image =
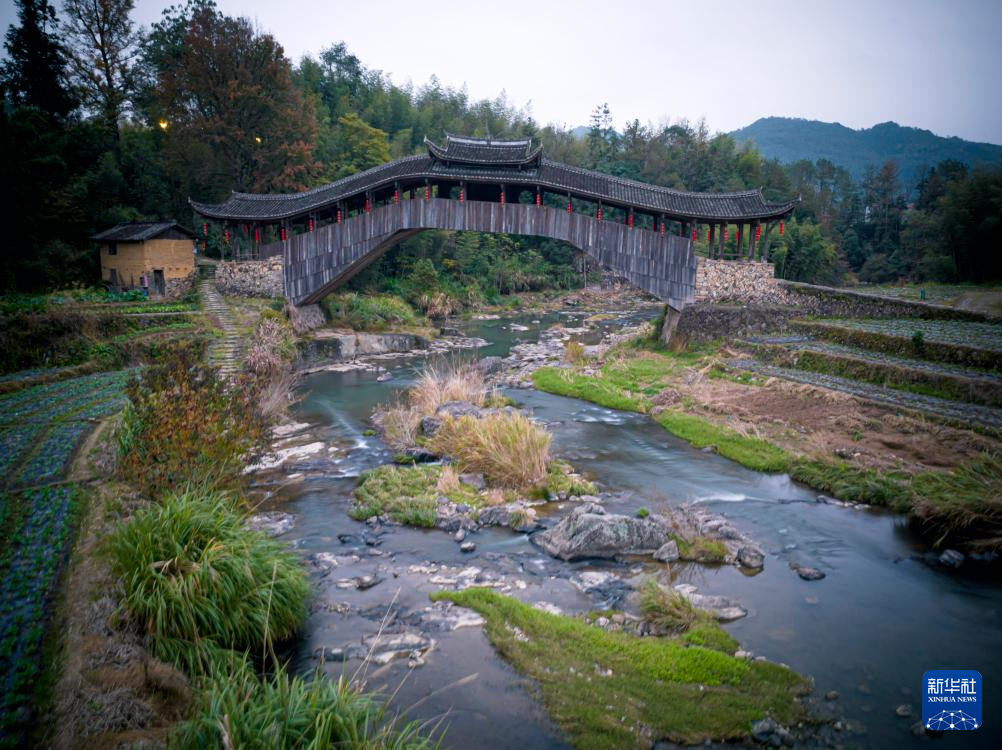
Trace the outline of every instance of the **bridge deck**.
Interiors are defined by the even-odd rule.
[[[626,226],[543,206],[432,198],[427,200],[407,200],[374,208],[371,212],[319,228],[261,248],[263,255],[276,254],[280,249],[284,258],[285,290],[288,299],[296,305],[314,302],[344,283],[404,237],[424,229],[461,230],[546,237],[566,241],[627,280],[679,310],[694,299],[696,260],[689,238]]]

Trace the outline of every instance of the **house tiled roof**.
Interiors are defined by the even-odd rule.
[[[172,229],[193,238],[193,234],[175,221],[162,221],[160,222],[138,222],[122,223],[95,235],[91,239],[99,241],[130,242],[136,242],[153,239]]]
[[[401,158],[314,189],[294,194],[260,194],[234,193],[223,203],[214,205],[191,201],[194,210],[210,219],[269,222],[289,219],[330,208],[339,202],[376,190],[389,188],[396,184],[413,186],[423,184],[424,180],[536,186],[550,192],[569,193],[576,197],[665,216],[672,220],[710,222],[763,220],[785,216],[793,210],[798,200],[775,203],[766,202],[760,190],[725,193],[702,193],[682,191],[609,175],[548,160],[542,157],[540,146],[533,148],[530,140],[502,141],[462,138],[449,135],[444,149],[428,141],[428,154]]]

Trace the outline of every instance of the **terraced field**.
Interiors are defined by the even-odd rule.
[[[32,718],[30,707],[42,661],[41,648],[60,573],[72,545],[75,511],[79,504],[79,491],[74,485],[64,482],[73,453],[98,420],[118,412],[126,402],[123,390],[130,373],[120,371],[96,374],[29,388],[0,398],[0,749],[24,746],[26,729]]]
[[[925,341],[980,349],[995,352],[1002,352],[1002,326],[989,323],[941,320],[928,320],[908,318],[896,318],[894,319],[820,319],[814,322],[866,332],[909,339],[919,332]]]
[[[897,356],[882,352],[809,339],[805,337],[797,337],[796,340],[782,342],[788,349],[814,352],[852,358],[914,370],[919,370],[934,374],[1002,383],[1002,373],[947,363]]]
[[[775,377],[801,383],[819,386],[876,402],[936,416],[961,423],[975,423],[995,429],[1002,429],[1002,409],[954,401],[885,387],[848,378],[791,368],[775,366],[751,359],[732,359],[727,362],[728,366],[768,377]]]

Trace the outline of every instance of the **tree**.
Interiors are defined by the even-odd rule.
[[[322,140],[327,141],[326,148],[322,147],[319,154],[322,165],[322,175],[325,180],[330,181],[359,172],[384,163],[390,160],[390,153],[386,133],[365,123],[354,112],[338,118],[337,127]]]
[[[259,192],[301,190],[311,184],[318,169],[312,155],[317,135],[312,101],[292,84],[290,64],[278,43],[269,35],[256,33],[249,20],[226,17],[207,3],[192,3],[187,8],[193,12],[179,46],[175,38],[186,10],[168,9],[161,27],[151,34],[150,46],[143,59],[155,67],[157,84],[146,113],[163,121],[166,170],[179,187],[179,199],[191,195],[206,200],[219,200],[231,190]]]
[[[16,105],[35,107],[57,117],[66,117],[76,106],[65,86],[65,74],[66,60],[65,51],[53,32],[58,25],[55,10],[48,0],[16,0],[20,26],[10,26],[6,34],[5,47],[9,57],[0,68],[0,85],[4,98]]]
[[[63,28],[69,47],[69,71],[72,83],[85,110],[100,117],[109,131],[117,135],[119,121],[129,104],[135,87],[133,64],[139,48],[140,35],[136,32],[129,16],[134,6],[133,0],[64,0],[64,11],[67,18]]]

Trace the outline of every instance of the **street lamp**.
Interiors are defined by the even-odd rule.
[[[169,125],[169,124],[168,120],[161,118],[158,123],[159,126],[162,131],[166,131],[168,129]]]

